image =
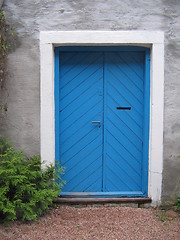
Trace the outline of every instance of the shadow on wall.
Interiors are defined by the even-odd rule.
[[[0,0],[0,10],[3,4],[4,0]]]

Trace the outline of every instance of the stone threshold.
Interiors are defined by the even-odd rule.
[[[129,205],[133,204],[137,204],[139,208],[140,205],[147,204],[151,203],[151,198],[76,198],[71,198],[59,197],[56,201],[56,203],[63,204],[68,204],[72,205],[83,204],[85,205],[90,204],[121,204],[129,204]]]

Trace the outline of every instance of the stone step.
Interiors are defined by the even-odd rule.
[[[150,207],[151,205],[151,198],[63,198],[59,197],[56,201],[56,203],[60,204],[73,205],[88,205],[99,206],[103,205],[110,206],[116,206],[135,207]]]

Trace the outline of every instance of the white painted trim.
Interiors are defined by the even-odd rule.
[[[40,125],[41,129],[40,137],[41,155],[42,161],[46,160],[47,164],[51,163],[54,164],[55,160],[55,129],[54,84],[54,46],[107,46],[130,45],[146,46],[151,48],[151,65],[150,88],[150,100],[151,104],[150,109],[150,128],[149,151],[149,171],[148,192],[148,196],[152,198],[152,205],[157,207],[161,202],[162,173],[163,167],[163,122],[164,100],[164,33],[159,31],[42,31],[40,34],[40,56],[41,66],[40,70],[41,78],[41,121]]]

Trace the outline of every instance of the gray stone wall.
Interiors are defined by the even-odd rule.
[[[164,159],[163,182],[163,200],[169,200],[174,198],[178,190],[178,181],[180,181],[180,149],[180,46],[180,0],[159,0],[155,1],[149,0],[94,0],[90,1],[84,0],[27,0],[5,0],[2,8],[5,14],[7,20],[14,28],[18,37],[16,50],[8,55],[8,67],[9,73],[6,85],[7,93],[8,110],[6,115],[0,125],[0,133],[8,137],[18,149],[23,148],[27,155],[39,154],[40,142],[40,76],[39,41],[39,32],[43,30],[161,30],[165,32],[165,98],[164,127]]]

